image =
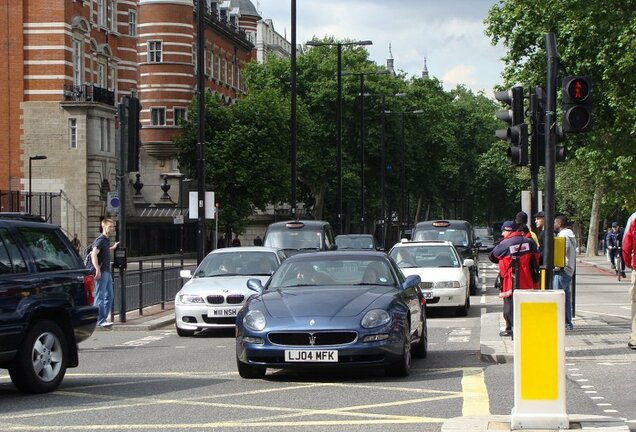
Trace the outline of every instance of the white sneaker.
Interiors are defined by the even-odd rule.
[[[106,321],[104,322],[98,326],[102,327],[108,327],[113,325],[113,323],[108,321]]]

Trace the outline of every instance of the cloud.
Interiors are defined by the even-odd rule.
[[[384,0],[312,0],[297,0],[297,43],[303,43],[314,37],[333,36],[338,39],[362,40],[371,39],[374,45],[367,47],[371,60],[384,65],[389,54],[390,43],[396,69],[406,72],[408,76],[421,76],[425,57],[429,74],[444,81],[445,88],[451,88],[460,83],[476,91],[484,89],[488,95],[496,83],[501,82],[503,48],[491,46],[490,41],[485,35],[483,21],[491,7],[496,4],[498,0],[447,0],[443,1],[403,0],[399,2]],[[278,32],[287,35],[287,39],[291,40],[290,11],[290,0],[260,0],[258,7],[263,18],[271,18]]]

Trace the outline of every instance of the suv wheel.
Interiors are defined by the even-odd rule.
[[[66,337],[59,325],[52,321],[46,320],[36,323],[29,329],[24,340],[12,365],[8,370],[12,381],[19,390],[28,393],[41,393],[53,391],[59,386],[65,374],[67,366],[67,348]]]

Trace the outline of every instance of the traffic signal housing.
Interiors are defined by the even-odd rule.
[[[128,97],[128,116],[127,120],[128,132],[128,144],[127,148],[128,152],[127,165],[127,172],[135,172],[139,171],[140,147],[140,130],[141,126],[140,119],[140,114],[142,107],[138,98],[134,96]]]
[[[562,81],[563,117],[563,132],[568,133],[578,133],[590,131],[592,126],[592,82],[590,77],[584,76],[565,76]]]
[[[495,98],[505,104],[510,106],[510,109],[497,111],[496,116],[498,119],[508,123],[508,127],[496,130],[496,136],[501,139],[506,141],[509,145],[507,153],[510,162],[517,166],[526,166],[528,163],[528,127],[524,122],[524,100],[523,87],[516,86],[508,90],[495,92]]]

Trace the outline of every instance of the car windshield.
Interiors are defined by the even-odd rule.
[[[269,275],[277,269],[278,265],[275,253],[271,252],[243,252],[245,251],[214,253],[210,254],[204,259],[195,272],[194,277],[208,277],[231,276],[241,275],[242,276]]]
[[[483,239],[484,238],[491,237],[490,230],[487,228],[475,228],[475,230],[474,231],[476,236],[478,236]]]
[[[286,261],[272,277],[268,286],[269,290],[275,289],[308,286],[357,286],[380,285],[397,287],[397,282],[390,269],[390,265],[385,259],[365,257],[329,257],[324,259],[316,258],[309,260]]]
[[[373,240],[373,236],[337,236],[335,240],[338,249],[364,249],[373,250],[375,249]]]
[[[463,230],[449,228],[445,229],[436,229],[433,228],[429,229],[420,229],[416,230],[414,241],[446,240],[451,242],[457,246],[468,246],[468,239],[467,232]]]
[[[283,249],[300,250],[320,250],[322,242],[321,233],[320,231],[310,230],[290,230],[268,232],[265,241],[265,246],[271,247],[275,247]]]
[[[447,245],[436,245],[432,246],[416,245],[411,246],[403,246],[397,247],[390,251],[390,255],[396,262],[400,268],[432,268],[447,267],[452,268],[461,266],[459,258],[452,248]]]

